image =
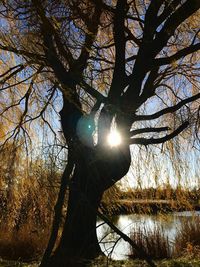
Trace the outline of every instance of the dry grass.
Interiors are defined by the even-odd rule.
[[[196,216],[193,216],[191,220],[185,219],[182,223],[175,240],[174,249],[174,255],[178,257],[186,255],[192,257],[200,257],[200,217]]]
[[[45,192],[41,190],[38,196],[33,195],[29,192],[29,196],[22,196],[22,199],[16,199],[16,203],[14,200],[12,205],[8,205],[2,217],[1,213],[0,220],[0,255],[3,259],[12,260],[19,260],[23,261],[38,260],[42,255],[47,244],[49,236],[51,224],[53,213],[53,208],[54,202],[52,202],[52,208],[47,204],[47,200],[44,195]]]
[[[0,216],[0,256],[5,259],[14,260],[20,260],[24,261],[31,260],[37,258],[41,256],[46,245],[48,239],[49,227],[51,224],[51,214],[53,215],[52,211],[45,204],[45,200],[42,195],[42,189],[41,191],[41,195],[37,197],[32,194],[30,191],[28,195],[23,195],[20,197],[17,195],[13,194],[13,199]],[[42,204],[38,205],[40,201]]]
[[[34,176],[29,176],[26,181],[20,179],[20,182],[13,184],[12,189],[8,195],[5,190],[0,191],[0,207],[2,212],[0,214],[0,257],[9,260],[15,260],[28,261],[38,259],[40,258],[47,244],[53,215],[53,208],[55,204],[56,194],[55,188],[50,186],[48,179],[52,178],[45,169],[42,175],[38,176],[38,169],[34,169]],[[40,184],[38,181],[40,177]],[[56,178],[55,174],[54,178]]]
[[[34,260],[38,260],[42,255],[47,244],[48,238],[48,232],[46,231],[36,232],[32,231],[28,225],[24,225],[19,231],[13,230],[15,231],[7,231],[2,232],[2,228],[4,227],[1,227],[0,250],[0,254],[3,259],[12,260],[26,261],[26,262]]]
[[[148,230],[144,227],[133,231],[131,234],[131,239],[137,244],[139,248],[141,248],[153,259],[170,259],[174,258],[186,257],[187,259],[200,258],[200,217],[195,216],[191,219],[189,221],[187,217],[181,224],[179,230],[177,230],[177,234],[173,243],[171,243],[161,227],[155,227],[154,230]],[[130,259],[136,259],[140,258],[140,255],[130,246]]]
[[[153,259],[162,259],[171,258],[172,254],[170,242],[169,240],[164,233],[163,229],[161,227],[157,227],[156,226],[154,230],[148,230],[144,227],[143,229],[141,228],[138,229],[131,234],[131,239],[137,244],[139,248],[141,248]],[[140,258],[140,255],[131,246],[130,251],[130,258],[135,259]]]
[[[86,267],[147,267],[149,266],[145,261],[136,259],[137,260],[119,260],[121,261],[108,260],[104,258],[98,258],[89,265]],[[200,260],[198,259],[179,258],[177,259],[157,260],[153,262],[155,262],[157,267],[199,267],[200,265]]]

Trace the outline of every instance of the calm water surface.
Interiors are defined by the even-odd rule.
[[[148,230],[153,230],[157,227],[162,227],[164,232],[172,243],[181,224],[182,220],[192,220],[192,216],[200,216],[200,211],[196,212],[190,212],[187,211],[183,212],[175,212],[171,214],[165,215],[142,215],[134,214],[126,215],[114,216],[112,220],[115,225],[126,234],[130,236],[130,233],[139,229],[145,229],[148,233]],[[105,254],[109,255],[114,259],[125,259],[129,253],[129,244],[121,239],[119,239],[119,236],[112,232],[112,230],[105,224],[102,225],[102,221],[99,220],[97,224],[99,226],[97,229],[98,238],[100,242],[101,247]],[[116,244],[113,249],[113,245]]]

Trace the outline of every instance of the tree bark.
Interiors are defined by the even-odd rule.
[[[69,189],[69,197],[67,214],[61,239],[59,244],[54,254],[51,259],[51,264],[48,266],[57,266],[62,267],[69,266],[83,266],[83,260],[90,260],[102,254],[97,237],[96,228],[97,212],[104,191],[111,186],[118,180],[122,178],[126,173],[131,162],[126,158],[126,164],[123,163],[124,156],[120,158],[121,164],[117,159],[116,154],[112,163],[113,158],[109,156],[109,157],[102,160],[100,155],[102,152],[98,150],[95,157],[96,148],[92,148],[80,147],[76,160],[76,165]]]
[[[69,196],[67,214],[65,222],[61,239],[59,244],[51,260],[51,266],[58,266],[62,267],[67,266],[83,266],[82,259],[90,259],[94,258],[100,254],[101,252],[96,233],[96,220],[98,207],[101,200],[102,195],[102,191],[95,182],[95,176],[92,182],[92,177],[89,170],[87,166],[87,162],[89,155],[89,150],[86,156],[85,152],[81,151],[76,162],[76,165],[69,189]]]
[[[92,141],[87,143],[91,145],[83,144],[77,135],[77,125],[82,116],[76,106],[69,103],[65,99],[63,108],[61,112],[61,122],[66,140],[70,145],[73,156],[73,161],[75,166],[69,186],[69,195],[67,213],[60,242],[54,253],[51,257],[47,267],[70,267],[83,266],[83,260],[90,260],[102,254],[97,237],[96,229],[97,211],[104,191],[110,187],[123,177],[127,173],[130,166],[131,159],[130,154],[129,145],[125,143],[122,147],[110,149],[103,146],[93,146]],[[88,132],[88,139],[92,138],[92,134]]]

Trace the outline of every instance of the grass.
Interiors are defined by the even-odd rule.
[[[170,242],[168,238],[165,234],[162,228],[157,226],[152,230],[147,230],[145,227],[137,229],[137,231],[133,231],[131,235],[131,239],[136,243],[138,247],[142,249],[153,259],[163,259],[172,258],[172,253],[171,246]],[[134,259],[141,258],[137,251],[131,247],[130,248],[130,258]]]
[[[148,265],[145,261],[139,260],[122,260],[118,261],[108,260],[104,258],[98,258],[89,265],[86,267],[148,267]],[[200,259],[194,258],[195,259],[190,259],[186,257],[182,257],[182,258],[163,260],[159,260],[153,261],[156,263],[157,267],[200,267]]]
[[[193,216],[191,220],[187,220],[185,219],[182,223],[175,240],[174,253],[177,256],[182,256],[185,254],[192,258],[193,257],[199,257],[200,259],[200,217],[198,216]]]
[[[32,205],[24,211],[22,208],[28,202],[22,202],[18,209],[14,205],[5,212],[4,216],[0,216],[0,257],[7,260],[15,260],[28,261],[32,260],[37,259],[42,255],[45,248],[47,244],[50,230],[51,221],[48,210],[41,207],[36,206],[38,205]],[[29,195],[30,199],[32,197]]]
[[[10,189],[6,187],[6,177],[1,168],[0,167],[0,211],[1,209],[0,218],[0,257],[7,260],[15,260],[28,261],[40,258],[43,253],[48,241],[54,211],[53,209],[55,204],[58,188],[53,185],[53,178],[56,182],[60,174],[56,173],[50,173],[45,169],[38,165],[32,169],[32,174],[28,173],[26,178],[18,179],[18,183],[13,183]],[[17,176],[13,178],[17,180]],[[1,184],[3,180],[5,184]],[[10,190],[5,190],[6,188]]]
[[[122,260],[118,261],[108,260],[104,258],[99,258],[94,261],[93,261],[86,267],[148,267],[148,266],[144,261],[140,260]],[[163,260],[155,261],[156,265],[159,267],[200,267],[200,259],[191,259],[182,257],[182,258],[175,259],[171,260]],[[28,263],[30,264],[13,261],[6,261],[0,260],[0,267],[36,267],[40,264],[38,262]]]
[[[155,227],[154,230],[149,230],[141,228],[132,231],[131,237],[137,244],[138,246],[143,248],[157,263],[157,266],[170,267],[185,266],[190,267],[200,266],[200,217],[195,217],[192,219],[183,221],[174,242],[174,249],[171,249],[171,244],[161,227]],[[17,232],[16,230],[11,232],[6,231],[6,225],[5,229],[1,228],[0,247],[0,255],[5,259],[0,262],[0,267],[12,266],[25,267],[34,267],[39,265],[35,262],[31,263],[30,261],[40,259],[47,242],[48,233],[44,231],[35,232],[32,224],[24,224]],[[130,248],[130,259],[122,261],[115,261],[108,259],[96,259],[89,267],[102,267],[111,266],[115,267],[122,266],[126,267],[133,266],[147,266],[145,262],[141,260],[137,252]],[[21,263],[24,261],[29,261],[30,263]],[[18,261],[8,261],[12,259]]]
[[[28,228],[24,229],[20,231],[16,232],[17,231],[11,232],[4,232],[3,234],[1,230],[0,247],[0,254],[3,259],[10,260],[18,260],[27,262],[40,258],[43,253],[45,246],[46,248],[48,234],[46,233],[36,234],[38,233],[32,233]]]
[[[197,258],[200,262],[200,217],[196,216],[189,220],[186,218],[181,224],[177,234],[173,243],[171,243],[161,227],[155,227],[154,230],[148,230],[144,227],[133,231],[130,236],[133,241],[138,245],[138,247],[143,249],[152,259],[156,260],[167,259],[186,258],[189,260]],[[137,251],[130,246],[130,259],[139,259],[141,258]]]
[[[38,266],[38,262],[25,263],[18,261],[11,261],[0,259],[0,267],[36,267]]]

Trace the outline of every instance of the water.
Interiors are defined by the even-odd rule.
[[[182,220],[191,220],[193,215],[200,216],[200,211],[194,212],[184,211],[186,212],[175,212],[171,214],[165,215],[145,215],[135,214],[114,216],[111,221],[122,231],[129,236],[131,232],[136,231],[139,229],[144,229],[153,231],[157,227],[162,227],[169,240],[173,243],[177,232],[180,227]],[[107,255],[112,257],[114,259],[126,259],[130,252],[129,248],[129,244],[123,240],[116,234],[110,229],[108,225],[104,224],[99,220],[97,224],[97,232],[101,247],[102,251]]]

